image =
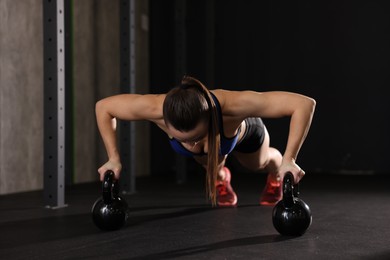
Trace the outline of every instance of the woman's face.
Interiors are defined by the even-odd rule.
[[[202,122],[198,123],[194,129],[184,132],[178,130],[169,124],[168,125],[168,129],[171,136],[177,140],[182,143],[192,144],[197,143],[203,140],[207,137],[208,133],[208,124],[202,121]]]

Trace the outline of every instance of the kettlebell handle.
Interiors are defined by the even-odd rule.
[[[294,183],[294,178],[292,173],[291,172],[287,172],[284,177],[283,182],[283,202],[286,208],[287,207],[292,207],[295,202],[294,201],[294,197],[298,197],[299,195],[299,183],[295,184]]]
[[[111,204],[116,195],[117,197],[119,192],[118,187],[118,181],[115,181],[114,178],[114,172],[110,170],[107,170],[104,175],[104,179],[102,185],[102,194],[103,200],[105,204]]]

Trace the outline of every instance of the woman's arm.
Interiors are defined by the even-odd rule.
[[[164,97],[163,95],[146,95],[124,94],[110,97],[101,100],[96,103],[95,110],[98,128],[107,152],[108,160],[103,166],[98,169],[100,175],[100,179],[102,180],[106,171],[111,169],[115,174],[116,178],[119,179],[121,169],[121,165],[119,153],[117,146],[116,133],[116,120],[118,119],[131,121],[138,120],[148,120],[156,122],[162,119],[162,104]]]
[[[295,163],[300,149],[306,137],[310,127],[316,104],[315,100],[309,97],[299,94],[288,92],[275,91],[271,92],[263,92],[263,93],[251,91],[223,91],[223,109],[226,113],[243,119],[249,117],[278,118],[287,116],[291,118],[290,122],[288,138],[285,151],[283,155],[283,162],[280,168],[281,177],[286,172],[291,170],[293,174],[297,183],[304,173]]]

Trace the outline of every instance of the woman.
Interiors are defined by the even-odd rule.
[[[192,157],[206,169],[206,179],[207,193],[213,206],[235,206],[237,202],[237,197],[230,184],[231,174],[228,168],[224,166],[227,156],[231,153],[244,166],[253,171],[264,170],[268,172],[267,183],[261,195],[260,204],[265,205],[273,205],[281,199],[282,195],[281,182],[286,172],[291,172],[294,177],[294,182],[298,183],[305,173],[296,163],[296,158],[309,130],[311,123],[316,103],[312,98],[289,92],[277,92],[231,91],[219,89],[210,91],[197,79],[185,76],[179,86],[172,89],[167,94],[153,95],[123,94],[110,97],[98,101],[96,105],[96,114],[98,127],[107,151],[108,161],[98,169],[101,181],[106,170],[113,170],[116,178],[120,178],[121,162],[116,143],[115,120],[147,120],[154,123],[167,134],[172,148],[178,153]],[[276,149],[271,147],[269,133],[260,118],[279,118],[285,116],[291,117],[288,139],[285,151],[283,155]]]

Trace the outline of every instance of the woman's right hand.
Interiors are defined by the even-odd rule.
[[[107,162],[97,170],[100,176],[100,181],[103,181],[104,179],[104,174],[109,170],[113,171],[115,176],[115,180],[119,180],[120,176],[120,171],[121,173],[122,166],[120,161],[116,161],[110,160]]]

